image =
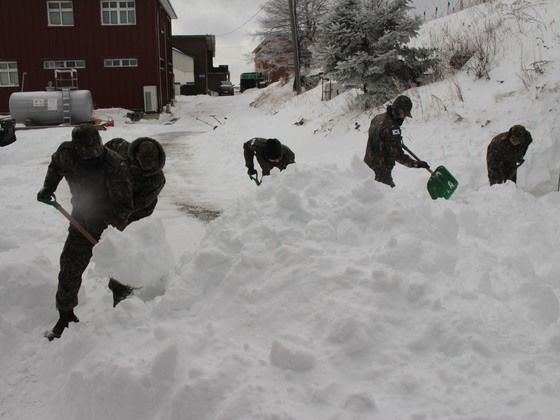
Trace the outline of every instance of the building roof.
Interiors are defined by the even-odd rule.
[[[170,0],[159,0],[162,6],[168,14],[171,19],[177,19],[177,16],[174,10]]]
[[[172,47],[172,51],[177,53],[178,54],[183,55],[188,57],[193,58],[191,55],[187,54],[184,52],[174,47]]]
[[[208,51],[212,52],[212,56],[215,57],[216,42],[215,41],[215,35],[210,34],[206,34],[204,35],[172,35],[173,40],[174,39],[182,39],[186,38],[202,40],[203,38],[206,42]]]

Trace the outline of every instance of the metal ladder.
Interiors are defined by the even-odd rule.
[[[71,112],[72,114],[71,105],[71,90],[75,90],[78,89],[78,84],[77,69],[55,69],[55,82],[57,90],[61,90],[62,96],[63,125],[71,125],[72,123]]]
[[[71,117],[71,107],[70,88],[66,87],[65,87],[63,88],[62,89],[62,99],[63,121],[63,125],[71,125],[72,122]]]

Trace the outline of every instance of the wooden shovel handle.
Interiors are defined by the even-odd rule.
[[[69,221],[88,241],[94,245],[96,245],[98,242],[82,225],[63,208],[59,203],[55,202],[54,206],[63,216],[69,220]]]
[[[402,146],[404,150],[406,150],[412,157],[418,161],[421,161],[421,159],[416,156],[404,143],[401,143]],[[433,172],[430,168],[426,168],[426,170],[432,174],[433,174]]]

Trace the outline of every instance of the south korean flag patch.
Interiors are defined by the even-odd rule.
[[[392,135],[396,136],[400,136],[401,134],[401,133],[400,129],[392,129]]]

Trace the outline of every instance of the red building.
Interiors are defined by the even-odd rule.
[[[54,84],[54,69],[76,68],[79,89],[91,90],[95,108],[120,107],[137,111],[159,111],[174,98],[171,34],[171,20],[177,17],[169,0],[133,0],[121,1],[87,0],[0,0],[0,15],[2,19],[0,26],[0,113],[7,113],[9,96],[12,92],[29,91],[42,91],[50,84]]]
[[[267,83],[272,83],[282,79],[287,80],[290,76],[292,67],[289,63],[292,53],[288,48],[282,48],[278,47],[279,41],[271,39],[265,39],[253,50],[253,54],[256,72],[260,72],[266,75]],[[282,53],[278,53],[278,51],[282,51]]]
[[[176,35],[172,37],[173,47],[185,54],[193,57],[194,65],[194,84],[181,86],[181,94],[188,95],[207,94],[213,92],[217,92],[221,81],[229,80],[229,70],[228,65],[221,65],[214,68],[213,61],[216,48],[214,35]]]

